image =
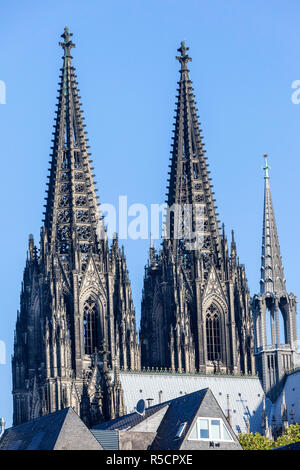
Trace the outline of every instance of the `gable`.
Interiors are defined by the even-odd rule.
[[[71,407],[69,409],[65,419],[54,447],[54,450],[104,450],[100,444],[91,432]]]
[[[94,259],[92,255],[90,255],[85,272],[81,281],[80,286],[80,298],[84,297],[88,292],[93,291],[97,293],[101,293],[104,302],[106,302],[106,290],[103,286],[103,283],[101,279],[96,265]]]
[[[241,449],[239,442],[218,403],[210,389],[207,389],[204,397],[196,413],[192,422],[189,427],[181,444],[180,449],[208,449],[237,450]]]
[[[158,429],[156,437],[152,445],[151,449],[156,450],[160,450],[179,449],[190,426],[194,419],[194,417],[198,410],[201,402],[207,389],[205,389],[180,397],[169,402],[169,406],[167,411],[164,416]],[[184,431],[179,437],[177,435],[178,429],[181,423],[186,423]]]
[[[27,422],[17,426],[12,427],[6,430],[0,443],[0,450],[53,450],[57,439],[68,411],[68,408]]]
[[[207,283],[203,295],[203,305],[207,306],[214,301],[218,301],[217,302],[223,309],[227,309],[227,302],[226,297],[223,291],[219,277],[213,265],[208,276]]]

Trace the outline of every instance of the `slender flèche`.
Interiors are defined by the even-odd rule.
[[[252,303],[255,322],[255,347],[258,370],[265,392],[275,398],[283,376],[289,371],[297,366],[297,337],[296,314],[296,298],[294,294],[287,292],[281,253],[275,216],[271,194],[269,169],[267,157],[265,153],[264,178],[264,200],[262,246],[260,290],[260,294],[253,297]]]

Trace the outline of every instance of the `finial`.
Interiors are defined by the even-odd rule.
[[[187,62],[192,61],[191,57],[187,54],[187,52],[189,49],[190,48],[185,46],[185,41],[183,41],[181,42],[181,46],[182,47],[178,48],[178,52],[182,53],[181,54],[181,56],[176,56],[176,58],[181,64],[181,71],[187,71]]]
[[[153,236],[151,231],[150,234],[150,248],[153,248],[154,247],[153,242]]]
[[[264,179],[269,178],[269,174],[268,171],[272,168],[268,166],[268,162],[267,161],[268,156],[267,154],[263,154],[265,155],[263,156],[265,160],[265,167],[264,165],[263,169],[265,173],[265,174],[264,178],[266,178]]]
[[[232,230],[232,234],[231,247],[231,258],[233,263],[236,264],[237,262],[236,257],[237,253],[236,250],[236,245],[234,235],[234,230]]]
[[[71,33],[70,34],[68,26],[64,28],[64,32],[61,36],[64,40],[64,42],[59,42],[59,45],[63,47],[65,54],[65,56],[70,56],[70,52],[71,48],[75,47],[75,45],[70,38],[73,36],[73,33]]]

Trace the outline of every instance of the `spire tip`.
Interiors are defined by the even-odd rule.
[[[70,49],[76,46],[75,45],[72,41],[70,37],[74,34],[69,32],[69,28],[66,26],[65,25],[64,32],[61,36],[64,40],[64,42],[59,42],[59,45],[62,46],[65,52],[65,55],[70,56]]]
[[[186,47],[185,43],[184,39],[183,41],[181,41],[181,47],[176,50],[182,54],[180,56],[176,56],[176,58],[181,64],[181,70],[187,71],[187,63],[192,60],[190,56],[186,53],[189,49],[189,47]]]
[[[264,179],[269,178],[269,171],[271,168],[272,167],[268,166],[267,157],[268,159],[268,154],[264,154],[263,157],[265,160],[265,164],[263,168],[264,172]]]

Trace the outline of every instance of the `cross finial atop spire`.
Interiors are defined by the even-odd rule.
[[[61,36],[64,40],[64,42],[59,42],[59,45],[63,47],[65,54],[65,56],[70,56],[70,52],[71,48],[75,47],[75,45],[70,38],[74,34],[69,32],[69,28],[67,26],[64,28],[64,32]]]
[[[185,46],[185,41],[183,41],[181,42],[181,46],[182,47],[178,48],[178,52],[182,53],[181,54],[180,56],[176,56],[176,58],[181,64],[181,70],[187,70],[187,63],[192,60],[187,53],[187,52],[189,49],[190,48]]]
[[[269,173],[268,171],[272,168],[268,166],[268,162],[267,161],[268,156],[267,154],[263,154],[265,155],[263,156],[265,160],[265,167],[264,165],[263,169],[265,173],[265,174],[264,178],[266,178],[264,179],[269,178]]]

